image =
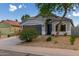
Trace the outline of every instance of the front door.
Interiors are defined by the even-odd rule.
[[[52,29],[52,24],[51,19],[48,19],[46,22],[46,35],[51,35]]]
[[[52,29],[52,24],[47,24],[47,35],[51,35]]]

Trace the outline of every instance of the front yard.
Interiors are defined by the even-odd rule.
[[[70,36],[60,36],[56,37],[52,36],[52,41],[47,42],[46,40],[48,36],[39,36],[39,37],[35,39],[34,38],[32,42],[27,42],[19,44],[22,45],[27,46],[31,46],[35,47],[33,46],[42,47],[55,48],[69,49],[75,50],[79,50],[79,38],[76,38],[76,40],[74,44],[75,45],[71,45],[69,40]]]

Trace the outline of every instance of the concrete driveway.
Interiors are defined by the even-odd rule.
[[[23,42],[16,36],[8,38],[0,39],[0,46],[4,46],[3,45],[5,46],[9,46],[19,44],[21,42]]]

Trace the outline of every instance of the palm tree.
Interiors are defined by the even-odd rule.
[[[23,15],[21,18],[22,22],[28,21],[26,20],[29,18],[31,17],[28,15]]]
[[[36,4],[36,5],[38,8],[40,12],[40,15],[43,16],[49,16],[53,13],[51,12],[62,12],[63,14],[59,23],[58,22],[58,27],[57,30],[58,28],[57,32],[59,33],[60,29],[60,26],[62,23],[63,18],[66,16],[69,11],[74,11],[73,7],[74,8],[75,7],[79,7],[79,4],[78,3],[74,4],[76,3],[38,3],[40,4]]]

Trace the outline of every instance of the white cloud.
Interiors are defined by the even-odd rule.
[[[18,8],[14,5],[10,4],[9,7],[9,11],[16,11],[17,9]]]
[[[18,8],[22,8],[22,5],[19,5]]]
[[[27,7],[23,4],[22,4],[25,9]]]
[[[75,16],[79,16],[79,12],[73,12],[73,14],[71,15]]]
[[[76,10],[76,7],[73,7],[74,10]]]
[[[12,12],[17,10],[18,9],[25,8],[27,7],[23,4],[18,5],[18,6],[10,4],[9,7],[9,11],[13,11]]]
[[[71,15],[68,15],[68,17],[71,17]]]

